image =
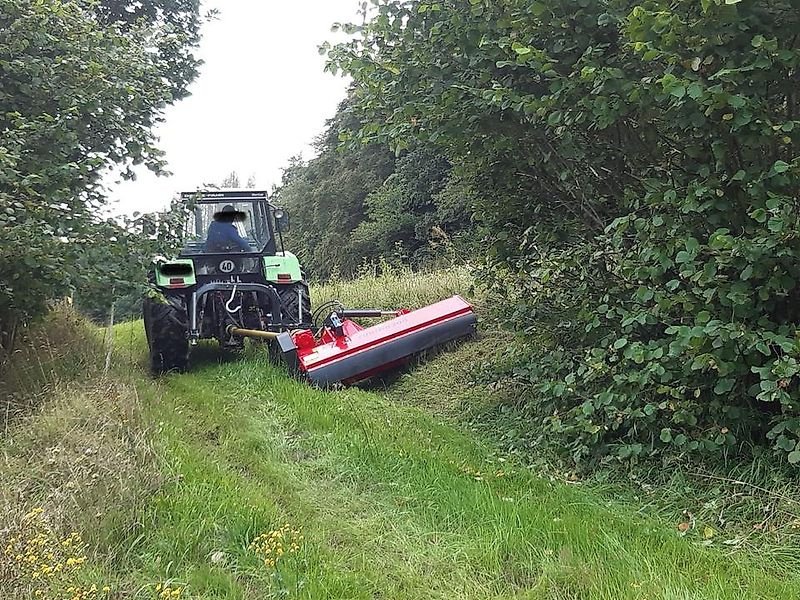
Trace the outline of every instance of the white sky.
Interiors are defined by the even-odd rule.
[[[204,9],[217,8],[222,12],[217,20],[206,25],[199,55],[205,62],[198,78],[190,88],[193,95],[166,110],[166,121],[158,130],[160,148],[165,151],[171,177],[157,177],[145,169],[138,169],[136,181],[116,183],[118,176],[108,176],[112,214],[147,212],[165,208],[175,193],[193,190],[205,183],[219,183],[232,171],[238,172],[242,186],[253,174],[258,189],[269,189],[280,181],[280,172],[291,156],[300,153],[306,158],[313,156],[312,141],[323,129],[325,120],[333,116],[338,104],[345,96],[347,81],[323,71],[325,58],[318,53],[318,45],[337,38],[329,29],[334,22],[352,22],[357,20],[358,0],[205,0]]]

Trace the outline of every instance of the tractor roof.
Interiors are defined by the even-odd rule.
[[[240,190],[222,189],[216,189],[214,190],[199,190],[191,192],[185,192],[181,193],[182,200],[187,201],[191,200],[197,203],[222,202],[237,202],[268,201],[269,197],[268,191],[247,189]]]

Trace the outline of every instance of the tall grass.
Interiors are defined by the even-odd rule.
[[[5,431],[10,423],[34,410],[60,386],[69,381],[92,379],[101,365],[104,352],[103,334],[76,312],[67,303],[59,305],[39,323],[22,331],[12,352],[0,364],[0,432]]]
[[[106,545],[107,536],[126,536],[133,522],[132,516],[160,484],[161,478],[136,387],[115,373],[105,377],[103,366],[106,353],[102,332],[63,305],[20,339],[17,349],[3,368],[2,392],[4,426],[0,441],[0,598],[105,598],[104,587],[108,587],[113,554]]]
[[[364,270],[356,280],[337,280],[312,286],[312,308],[330,300],[340,300],[347,308],[372,308],[389,310],[402,308],[415,309],[457,294],[467,297],[474,302],[479,301],[479,296],[474,288],[471,273],[467,267],[454,267],[450,269],[425,272],[416,272],[409,269],[391,267],[384,265],[379,269]]]

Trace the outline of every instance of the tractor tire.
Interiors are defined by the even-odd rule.
[[[294,325],[299,325],[305,328],[312,327],[312,318],[310,294],[308,285],[306,281],[301,281],[292,285],[275,286],[281,302],[281,310],[284,322]],[[302,293],[302,300],[297,296]]]
[[[187,370],[189,362],[188,317],[184,299],[179,297],[170,297],[167,304],[150,298],[145,298],[143,302],[143,315],[146,335],[149,348],[149,362],[151,371],[157,375],[173,371],[182,372]]]

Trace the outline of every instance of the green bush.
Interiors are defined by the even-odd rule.
[[[382,2],[357,39],[332,49],[330,66],[353,76],[364,127],[352,137],[363,142],[385,141],[401,149],[419,140],[441,144],[480,184],[479,216],[493,235],[483,279],[490,285],[503,318],[523,334],[522,357],[507,374],[530,386],[523,400],[543,438],[561,445],[578,461],[677,454],[711,456],[741,452],[753,443],[769,445],[793,463],[800,462],[800,344],[798,191],[800,127],[798,99],[800,15],[795,2],[559,0],[451,3],[420,1]]]
[[[112,165],[126,178],[134,177],[134,164],[162,173],[165,164],[153,131],[169,104],[188,95],[187,85],[196,77],[199,63],[192,53],[199,43],[200,3],[193,0],[156,0],[144,3],[131,0],[0,0],[0,178],[0,347],[10,350],[18,327],[45,315],[51,301],[78,289],[88,296],[102,292],[110,305],[109,291],[129,282],[130,234],[112,220],[103,220],[106,191],[100,181]]]

